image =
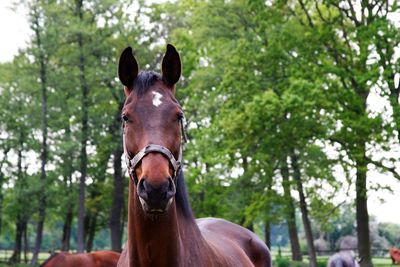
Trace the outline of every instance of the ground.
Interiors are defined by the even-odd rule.
[[[291,262],[288,260],[281,261],[278,263],[275,258],[274,263],[274,267],[308,267],[308,264],[304,261],[303,263],[295,262]],[[373,258],[373,260],[374,266],[379,267],[394,267],[392,266],[390,258]],[[0,263],[0,267],[32,267],[31,265],[23,264],[15,265],[3,264],[5,263]],[[322,267],[326,267],[327,257],[318,257],[319,266]],[[283,258],[286,259],[288,258]]]

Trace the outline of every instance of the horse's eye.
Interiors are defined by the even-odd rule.
[[[184,118],[184,114],[181,112],[179,112],[177,116],[178,121],[182,121]]]
[[[123,122],[128,122],[129,120],[128,116],[124,114],[121,116]]]

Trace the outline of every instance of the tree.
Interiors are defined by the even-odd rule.
[[[30,115],[35,113],[35,108],[34,104],[37,96],[35,82],[27,74],[36,69],[29,63],[29,58],[25,55],[20,55],[14,59],[14,63],[5,65],[1,67],[2,77],[0,81],[0,85],[2,93],[2,106],[4,109],[2,116],[2,123],[1,127],[6,133],[3,137],[2,144],[5,148],[10,147],[9,152],[11,154],[16,155],[17,161],[15,165],[10,166],[9,170],[5,172],[8,177],[8,181],[14,184],[12,197],[10,200],[7,193],[4,202],[6,204],[5,211],[9,213],[14,220],[15,224],[15,244],[13,253],[10,258],[10,262],[20,262],[24,242],[27,249],[27,239],[25,238],[28,228],[27,226],[33,210],[37,204],[34,200],[33,193],[36,189],[35,176],[27,173],[29,162],[26,155],[36,149],[38,144],[32,136],[40,117]]]
[[[305,191],[309,192],[311,200],[320,196],[312,190],[304,190],[303,185],[309,181],[320,180],[335,183],[329,170],[333,163],[323,157],[317,162],[318,172],[310,173],[309,162],[310,158],[305,155],[316,148],[323,154],[323,146],[314,146],[313,143],[327,139],[328,129],[334,127],[332,117],[324,111],[333,106],[325,89],[330,84],[321,78],[326,74],[313,63],[312,53],[321,48],[310,48],[305,37],[302,25],[285,10],[285,5],[279,2],[273,2],[269,7],[265,2],[254,1],[250,4],[240,1],[232,1],[228,3],[183,1],[171,11],[167,5],[163,5],[164,15],[172,17],[168,21],[175,23],[177,29],[170,31],[170,24],[157,31],[169,34],[190,51],[197,51],[187,56],[189,64],[184,81],[184,95],[191,95],[184,102],[186,111],[190,114],[192,146],[197,148],[189,157],[195,162],[188,172],[196,178],[192,180],[204,203],[218,192],[216,184],[225,184],[232,198],[228,198],[233,207],[243,206],[239,209],[233,209],[233,216],[220,207],[218,215],[236,219],[245,216],[239,213],[249,207],[246,222],[262,218],[277,218],[281,212],[274,210],[283,203],[269,188],[274,188],[272,184],[276,171],[288,164],[290,168],[290,174],[297,182],[297,187],[301,196],[301,205],[304,216],[304,224],[309,224]],[[313,265],[316,264],[311,227],[308,227],[307,238]],[[239,170],[239,177],[231,180],[232,169]],[[211,191],[206,181],[213,181],[215,192]],[[181,17],[185,13],[185,19],[177,23],[175,17]],[[210,206],[208,212],[213,213],[213,207]],[[296,235],[292,235],[294,245]],[[299,55],[304,50],[308,53]],[[203,191],[197,188],[204,186]],[[299,255],[299,251],[293,253]]]
[[[372,143],[383,144],[385,138],[375,138],[385,134],[382,130],[382,120],[378,117],[371,117],[368,108],[367,100],[374,88],[380,84],[384,84],[382,93],[384,93],[388,84],[393,84],[393,73],[395,61],[390,48],[385,55],[389,57],[385,63],[370,56],[374,53],[380,54],[380,45],[390,43],[395,47],[398,43],[398,38],[391,38],[399,35],[395,33],[394,27],[387,17],[388,12],[398,10],[397,3],[364,1],[358,4],[354,1],[304,2],[300,0],[292,2],[293,6],[287,5],[286,9],[298,20],[310,37],[310,50],[324,51],[324,53],[313,53],[319,57],[315,64],[324,69],[328,79],[338,82],[329,89],[335,90],[337,105],[334,112],[341,124],[331,138],[332,142],[337,142],[350,158],[356,171],[355,185],[356,189],[356,210],[358,245],[359,254],[362,259],[361,266],[372,266],[371,259],[369,227],[369,218],[367,204],[367,177],[369,152],[368,145]],[[380,68],[388,70],[385,74],[379,71]],[[383,42],[375,40],[385,39]]]
[[[31,18],[32,16],[32,28],[35,33],[37,57],[37,61],[39,65],[39,72],[41,92],[41,104],[42,108],[41,117],[42,145],[41,143],[41,177],[40,175],[41,184],[39,194],[39,218],[37,226],[35,247],[34,248],[31,264],[37,264],[38,256],[41,247],[44,223],[45,219],[46,197],[46,184],[47,177],[46,170],[46,166],[48,158],[48,146],[47,142],[48,126],[48,120],[47,107],[48,103],[47,96],[47,63],[48,65],[47,59],[48,57],[42,44],[42,38],[41,33],[42,29],[40,20],[43,19],[41,15],[40,7],[36,6],[39,3],[33,3]]]

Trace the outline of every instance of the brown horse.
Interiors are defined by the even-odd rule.
[[[359,267],[359,265],[358,263],[351,252],[346,251],[344,252],[340,252],[336,253],[330,257],[328,262],[327,267]]]
[[[181,142],[184,138],[183,111],[175,97],[176,89],[175,85],[181,76],[181,63],[179,54],[172,45],[167,45],[167,50],[162,62],[162,75],[149,71],[139,72],[138,65],[129,46],[121,55],[119,63],[119,77],[123,85],[126,98],[122,112],[124,148],[130,177],[128,213],[128,241],[118,263],[118,267],[143,267],[150,266],[154,267],[169,266],[174,267],[185,266],[236,266],[271,266],[271,259],[269,249],[254,233],[240,226],[222,219],[208,218],[195,220],[189,204],[181,166],[182,154]]]
[[[66,252],[55,253],[50,256],[44,263],[39,266],[41,267],[101,267],[113,267],[117,266],[120,255],[119,253],[111,251],[97,251],[95,252],[87,253],[73,254]]]
[[[392,264],[399,264],[400,266],[400,249],[393,247],[394,248],[390,248],[389,253],[392,260]]]

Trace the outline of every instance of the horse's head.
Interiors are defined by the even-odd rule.
[[[180,166],[181,154],[181,135],[183,112],[175,97],[175,85],[181,76],[181,64],[179,54],[172,45],[167,45],[167,49],[162,62],[162,74],[146,71],[139,72],[138,64],[133,55],[130,47],[126,48],[121,55],[118,70],[119,77],[124,87],[126,99],[122,112],[122,118],[124,125],[124,149],[130,175],[136,187],[137,196],[141,203],[143,210],[149,213],[156,213],[165,212],[173,201],[176,190],[175,183]]]

